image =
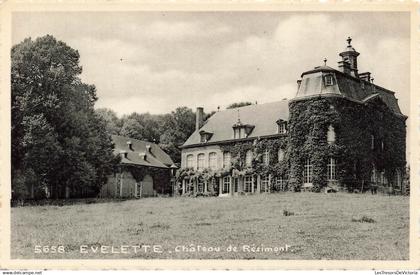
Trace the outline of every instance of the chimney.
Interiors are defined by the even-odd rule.
[[[195,129],[198,130],[203,126],[204,118],[204,112],[203,107],[197,107],[196,112],[196,125]]]
[[[129,139],[129,141],[127,141],[127,146],[129,150],[133,150],[132,147],[132,143]]]
[[[360,79],[368,82],[371,82],[371,73],[369,72],[363,72],[365,73],[360,73],[359,76]]]
[[[297,80],[297,84],[298,88],[297,87],[298,91],[301,85],[302,80]]]
[[[120,153],[123,158],[127,158],[128,154],[128,152],[123,150],[121,151],[120,152]]]
[[[145,153],[139,153],[139,157],[144,160],[147,160],[147,154]]]
[[[151,145],[147,144],[149,145],[146,145],[146,151],[149,153],[151,153]]]
[[[344,61],[339,61],[338,63],[338,67],[340,71],[346,74],[351,74],[351,70],[350,65],[347,60],[342,60]]]

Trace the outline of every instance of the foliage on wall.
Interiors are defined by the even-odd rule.
[[[341,98],[314,98],[301,101],[292,101],[289,107],[290,111],[289,122],[288,149],[290,164],[290,182],[297,191],[302,185],[302,176],[305,160],[309,158],[313,166],[313,182],[315,191],[319,190],[327,185],[327,164],[330,157],[337,159],[337,178],[344,187],[351,191],[356,188],[360,189],[361,181],[369,182],[374,163],[377,171],[385,171],[387,178],[392,179],[397,168],[403,169],[405,165],[405,118],[396,115],[379,99],[366,104],[357,103]],[[334,143],[328,145],[327,138],[327,132],[330,125],[334,127],[336,134],[336,139]],[[371,148],[371,135],[374,135],[374,149]]]
[[[171,193],[171,186],[167,184],[170,180],[170,169],[163,169],[154,167],[132,166],[125,166],[121,169],[125,169],[133,175],[134,179],[138,182],[142,181],[148,173],[153,179],[154,184],[153,188],[159,193]]]

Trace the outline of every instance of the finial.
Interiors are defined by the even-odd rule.
[[[327,60],[325,57],[323,61],[324,61],[324,66],[326,66]]]
[[[372,76],[371,81],[372,84],[374,80],[374,79]]]
[[[238,115],[238,123],[242,122],[240,120],[240,112],[238,107],[237,111]]]
[[[350,35],[347,39],[348,45],[351,46],[352,37],[351,39]]]

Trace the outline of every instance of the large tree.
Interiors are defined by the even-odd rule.
[[[119,135],[123,124],[123,120],[118,117],[116,113],[112,110],[107,108],[98,108],[100,109],[96,109],[96,112],[99,117],[104,121],[105,121],[106,125],[107,132],[114,135]]]
[[[158,143],[161,133],[159,127],[159,119],[160,119],[158,115],[152,115],[148,113],[144,113],[140,114],[135,112],[131,114],[122,118],[122,125],[120,133],[123,136],[129,137],[137,139],[142,140]]]
[[[11,73],[12,87],[12,188],[14,197],[18,197],[26,192],[37,193],[42,196],[49,192],[52,197],[61,197],[65,195],[65,187],[72,189],[74,194],[85,195],[92,195],[98,192],[116,161],[112,153],[113,146],[110,137],[106,131],[106,123],[94,112],[94,104],[97,99],[95,87],[81,82],[80,77],[83,68],[79,65],[79,53],[61,41],[57,41],[54,37],[49,35],[33,40],[28,38],[12,48],[12,69]]]
[[[163,149],[170,155],[173,161],[179,165],[181,161],[181,152],[179,148],[195,130],[195,113],[190,109],[186,107],[178,107],[177,109],[169,114],[164,115],[162,119],[162,134],[160,137],[160,144]]]

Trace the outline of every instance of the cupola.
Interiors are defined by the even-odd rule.
[[[344,50],[344,51],[339,54],[342,58],[342,60],[338,62],[339,66],[339,67],[343,73],[349,74],[355,77],[359,77],[358,76],[357,57],[361,54],[354,49],[354,48],[351,44],[352,38],[348,36],[347,42],[348,44]]]

